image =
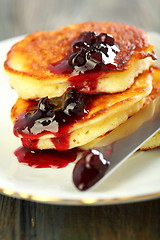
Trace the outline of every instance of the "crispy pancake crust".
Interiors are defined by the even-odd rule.
[[[79,36],[81,32],[88,31],[94,31],[98,33],[105,32],[114,36],[116,44],[118,44],[120,51],[116,56],[115,61],[117,64],[117,70],[105,72],[99,76],[97,86],[92,93],[95,92],[107,92],[112,93],[126,90],[133,82],[135,77],[144,70],[148,69],[153,62],[150,53],[153,52],[154,47],[148,43],[148,35],[142,30],[133,26],[128,26],[124,24],[108,22],[87,22],[79,24],[64,27],[59,30],[46,32],[42,31],[31,34],[26,37],[21,41],[15,44],[8,53],[7,58],[4,64],[5,70],[9,74],[11,86],[16,89],[20,97],[27,99],[33,99],[47,96],[54,97],[62,95],[70,85],[69,80],[70,74],[55,74],[49,71],[49,64],[54,63],[64,58],[69,54],[71,43]]]
[[[145,97],[151,92],[152,88],[152,78],[150,73],[147,71],[137,78],[131,88],[122,93],[112,94],[105,94],[101,95],[93,101],[93,106],[88,115],[84,119],[79,121],[72,126],[68,133],[69,135],[69,148],[71,148],[83,145],[113,129],[126,120],[130,116],[132,115],[140,109],[144,103]],[[33,106],[33,101],[25,100],[18,98],[17,102],[16,102],[11,111],[11,117],[14,122],[18,115],[25,111],[29,111]],[[55,134],[48,133],[44,135],[38,139],[38,144],[36,147],[40,149],[54,148],[56,147],[53,143],[52,138],[56,139]],[[27,147],[34,148],[34,142],[37,141],[35,134],[33,139],[26,139],[24,134],[23,136],[23,144]],[[63,148],[63,143],[65,136],[63,135],[57,139],[61,142],[61,149],[57,150],[67,150]]]

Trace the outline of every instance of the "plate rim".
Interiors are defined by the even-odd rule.
[[[6,188],[0,188],[0,193],[10,197],[19,199],[24,200],[34,201],[36,202],[49,204],[70,205],[109,205],[118,204],[131,203],[143,201],[151,200],[160,198],[160,192],[158,192],[150,194],[144,194],[137,196],[130,196],[115,198],[107,198],[99,199],[91,197],[92,198],[86,197],[88,198],[74,199],[57,198],[51,197],[42,197],[44,196],[38,194],[36,195],[23,192],[20,193]]]

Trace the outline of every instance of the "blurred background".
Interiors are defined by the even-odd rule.
[[[39,30],[53,30],[58,28],[69,24],[78,23],[84,21],[112,21],[125,23],[138,26],[148,31],[160,31],[160,23],[159,19],[160,9],[160,0],[91,0],[21,0],[0,0],[0,40],[1,40]]]

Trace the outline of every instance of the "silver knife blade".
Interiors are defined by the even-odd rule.
[[[105,137],[92,149],[83,152],[81,159],[77,162],[74,168],[73,173],[73,181],[76,187],[80,190],[86,190],[90,188],[96,184],[101,180],[109,176],[127,159],[135,152],[151,137],[160,130],[160,96],[153,101],[110,133]]]

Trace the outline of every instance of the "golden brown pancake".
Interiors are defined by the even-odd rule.
[[[152,77],[149,71],[147,71],[137,77],[134,83],[130,88],[125,91],[121,93],[111,94],[104,94],[92,97],[92,106],[89,111],[87,115],[80,119],[68,128],[68,130],[64,135],[63,130],[60,134],[56,131],[54,132],[50,131],[43,134],[37,135],[35,131],[34,134],[29,134],[26,127],[22,134],[18,134],[18,137],[22,138],[23,145],[32,149],[50,149],[55,148],[59,150],[64,150],[80,146],[86,144],[91,141],[98,137],[115,128],[136,112],[140,110],[144,103],[146,96],[151,92],[152,88]],[[19,97],[17,101],[11,111],[11,117],[14,123],[17,118],[21,119],[20,115],[24,112],[36,111],[32,109],[34,109],[38,102],[29,100],[24,100]],[[38,127],[34,125],[34,129],[39,129],[39,124]]]
[[[153,77],[152,81],[152,85],[153,87],[151,92],[147,97],[146,95],[145,101],[143,106],[145,106],[155,99],[156,97],[160,96],[160,68],[156,67],[153,67],[152,70],[152,77]],[[144,144],[141,146],[140,150],[147,150],[159,147],[160,145],[160,132],[158,132],[152,137]],[[83,149],[87,149],[91,148],[96,144],[100,142],[106,135],[106,134],[103,136],[101,136],[95,139],[89,143],[88,143],[83,146],[80,147]]]
[[[147,34],[142,30],[136,27],[118,23],[108,22],[87,22],[79,24],[73,25],[62,28],[56,31],[50,31],[46,32],[42,31],[31,34],[26,37],[21,41],[15,44],[8,53],[4,66],[6,71],[9,76],[11,85],[17,92],[20,97],[24,99],[34,99],[48,96],[50,98],[60,96],[66,92],[68,88],[76,86],[77,90],[87,93],[88,92],[93,94],[102,92],[111,93],[121,92],[124,91],[132,85],[136,77],[145,70],[147,70],[153,63],[154,55],[153,57],[154,47],[149,42]],[[116,55],[115,62],[117,65],[116,69],[109,71],[103,71],[93,80],[89,80],[84,72],[85,78],[81,84],[77,84],[79,80],[71,81],[72,77],[72,73],[66,74],[57,74],[52,72],[49,66],[58,62],[67,57],[70,53],[70,47],[73,42],[81,33],[87,31],[93,31],[97,33],[104,33],[111,34],[114,38],[116,43],[120,50]]]
[[[153,88],[151,93],[146,97],[146,101],[145,104],[149,104],[152,101],[157,97],[160,96],[160,68],[154,67],[153,78]],[[140,149],[142,150],[146,150],[155,148],[160,146],[160,132],[157,133],[144,144]]]

